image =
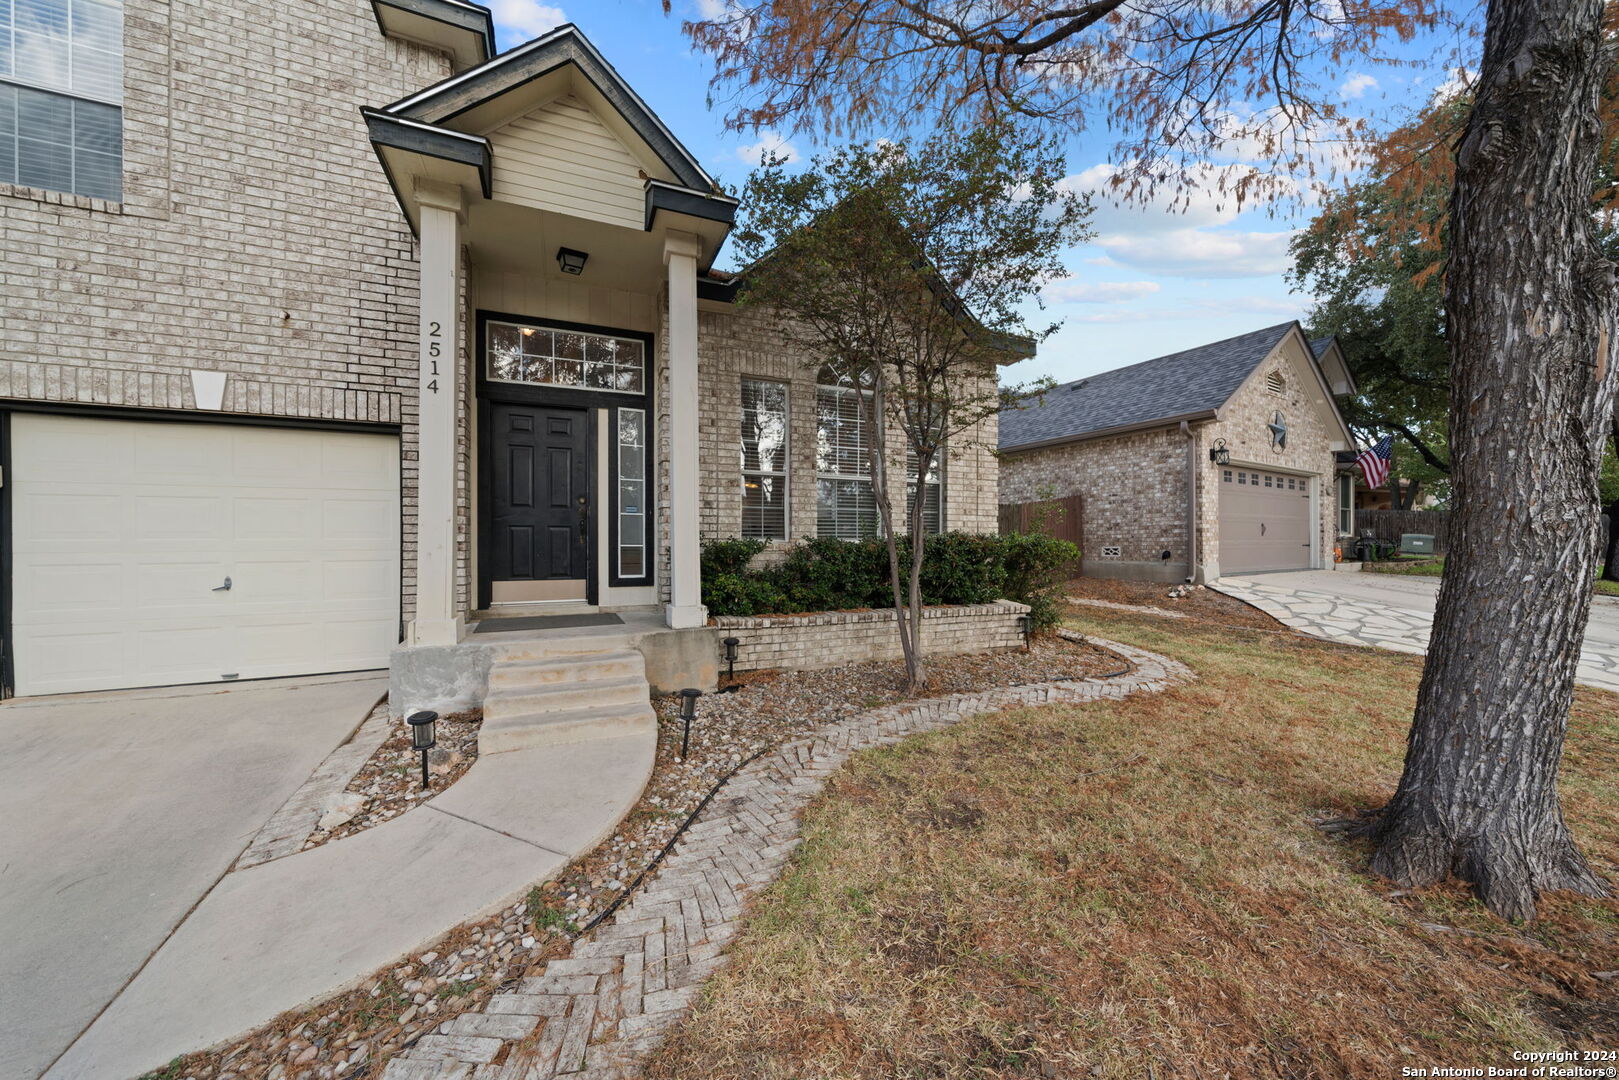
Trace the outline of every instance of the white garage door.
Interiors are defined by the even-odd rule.
[[[1221,469],[1219,509],[1219,564],[1221,573],[1267,570],[1306,569],[1312,565],[1310,478],[1233,467]]]
[[[14,673],[18,695],[383,668],[398,631],[399,549],[398,442],[390,436],[202,423],[139,422],[18,414],[12,421],[10,485],[12,502]]]

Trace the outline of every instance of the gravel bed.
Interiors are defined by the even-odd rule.
[[[412,749],[409,728],[402,717],[390,721],[388,736],[350,781],[341,795],[329,800],[324,813],[303,845],[304,850],[365,830],[390,819],[444,791],[463,775],[477,757],[477,739],[482,712],[473,711],[441,716],[435,725],[436,747],[429,752],[429,789],[421,789],[420,752]]]
[[[451,930],[428,949],[317,1008],[287,1014],[267,1028],[212,1053],[192,1055],[150,1076],[173,1080],[376,1080],[391,1055],[461,1012],[480,1009],[494,992],[542,969],[545,962],[568,952],[576,935],[629,888],[717,781],[751,755],[801,736],[826,723],[912,696],[905,691],[902,665],[895,660],[813,671],[740,673],[741,691],[706,695],[699,700],[687,758],[682,759],[678,696],[654,697],[659,723],[657,761],[642,798],[610,839],[569,866],[559,878],[535,886],[526,899],[493,916]],[[921,696],[932,697],[1055,680],[1119,674],[1131,665],[1108,650],[1053,637],[1036,637],[1031,650],[935,658],[930,685]],[[372,762],[381,788],[396,791],[391,771],[401,760],[386,758],[393,735]],[[376,814],[418,802],[378,799]],[[354,782],[364,788],[371,763]]]

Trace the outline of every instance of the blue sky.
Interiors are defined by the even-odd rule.
[[[1308,299],[1290,291],[1284,279],[1288,237],[1308,216],[1297,209],[1239,211],[1211,193],[1176,211],[1161,204],[1121,207],[1099,197],[1093,219],[1094,240],[1068,253],[1065,261],[1073,277],[1048,289],[1046,322],[1061,321],[1064,327],[1042,345],[1039,356],[1006,371],[1012,382],[1048,375],[1062,382],[1306,315]],[[724,102],[711,110],[707,102],[711,69],[708,59],[693,53],[680,31],[680,17],[694,17],[702,0],[676,0],[672,17],[663,15],[659,0],[559,0],[483,0],[494,9],[501,49],[510,48],[562,22],[575,22],[716,178],[731,187],[740,187],[764,144],[808,158],[818,146],[801,134],[784,142],[770,133],[742,135],[723,131]],[[1450,73],[1439,65],[1332,73],[1330,81],[1350,110],[1395,117],[1426,101]],[[1105,136],[1075,136],[1066,149],[1073,184],[1088,191],[1106,176],[1109,142]],[[1234,147],[1230,161],[1242,160]]]

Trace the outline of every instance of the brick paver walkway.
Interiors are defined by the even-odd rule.
[[[1168,658],[1117,643],[1091,639],[1133,661],[1136,670],[1116,679],[1053,682],[886,706],[828,726],[747,765],[721,789],[643,891],[624,905],[614,921],[575,943],[570,956],[548,962],[542,975],[526,978],[514,990],[494,996],[482,1012],[464,1014],[446,1022],[387,1065],[383,1080],[622,1080],[637,1074],[637,1063],[694,1002],[703,980],[725,962],[724,950],[738,932],[745,904],[775,878],[799,840],[799,814],[828,778],[851,754],[947,726],[976,713],[1024,705],[1121,699],[1133,693],[1158,691],[1193,676],[1186,667]]]

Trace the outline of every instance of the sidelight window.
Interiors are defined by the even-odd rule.
[[[645,346],[642,340],[595,333],[490,321],[487,325],[487,375],[490,380],[642,395],[645,389]]]
[[[639,578],[647,575],[646,480],[645,466],[646,452],[646,415],[643,409],[619,408],[617,412],[618,498],[618,575],[622,578]]]

